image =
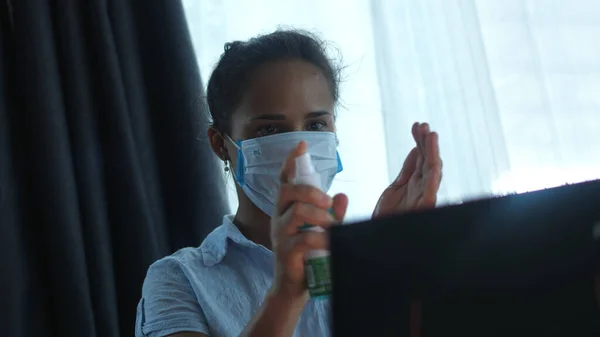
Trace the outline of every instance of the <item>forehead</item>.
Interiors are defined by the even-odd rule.
[[[283,114],[289,119],[303,118],[307,114],[314,111],[325,111],[333,113],[333,100],[327,80],[319,68],[307,62],[294,60],[265,63],[251,73],[241,104],[234,114],[233,119],[243,121],[258,115],[271,114]]]

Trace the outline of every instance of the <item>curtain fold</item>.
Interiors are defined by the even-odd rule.
[[[1,15],[0,160],[0,253],[4,257],[0,263],[1,326],[8,331],[7,336],[128,336],[133,334],[136,306],[147,267],[155,260],[185,246],[197,246],[208,232],[219,224],[227,206],[220,166],[210,149],[205,134],[208,121],[198,69],[180,2],[116,1],[93,0],[56,2],[21,0],[3,2]]]

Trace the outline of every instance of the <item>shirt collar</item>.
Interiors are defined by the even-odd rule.
[[[263,249],[271,253],[266,247],[255,243],[249,240],[244,236],[233,222],[234,215],[225,215],[222,224],[215,229],[208,235],[200,246],[202,254],[203,261],[206,266],[211,266],[220,263],[227,253],[229,244],[232,243],[256,249]]]

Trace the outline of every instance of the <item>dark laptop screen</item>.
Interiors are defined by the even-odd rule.
[[[331,232],[334,336],[407,336],[418,332],[420,336],[509,336],[516,335],[543,336],[600,336],[600,313],[594,279],[600,271],[600,181],[596,181],[519,195],[514,195],[441,208],[427,212],[410,214],[334,228]],[[420,310],[410,310],[411,303]]]

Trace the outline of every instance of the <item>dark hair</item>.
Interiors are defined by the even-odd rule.
[[[240,104],[248,81],[248,75],[259,66],[269,62],[290,59],[301,60],[312,64],[321,70],[328,82],[334,103],[338,103],[339,95],[340,69],[328,56],[326,43],[309,32],[297,30],[280,30],[253,38],[245,42],[237,41],[225,44],[224,51],[209,80],[207,91],[207,100],[214,128],[221,133],[230,133],[230,117],[232,113]]]

